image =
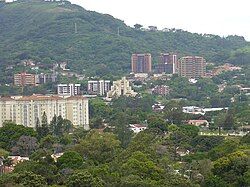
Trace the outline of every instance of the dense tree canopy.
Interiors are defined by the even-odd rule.
[[[25,127],[21,125],[17,125],[12,123],[7,123],[1,128],[0,129],[0,143],[1,147],[5,149],[10,150],[11,147],[15,145],[18,140],[21,136],[27,136],[36,137],[37,135],[37,133],[33,130],[35,129]]]

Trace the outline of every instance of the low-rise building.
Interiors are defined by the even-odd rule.
[[[154,103],[156,104],[152,105],[152,108],[154,112],[162,112],[164,110],[165,106],[163,104],[159,103]]]
[[[36,82],[35,81],[35,74],[31,74],[24,72],[17,74],[14,75],[14,85],[17,86],[35,86]]]
[[[135,73],[134,76],[135,78],[144,79],[148,78],[149,75],[146,73]]]
[[[198,127],[202,126],[207,127],[209,127],[209,122],[206,120],[189,120],[188,123],[189,125],[193,125]]]
[[[202,108],[195,106],[185,106],[187,107],[182,107],[182,109],[183,113],[194,114],[199,114],[203,115],[207,112],[214,112],[224,110],[228,110],[228,107],[220,108]]]
[[[12,160],[11,161],[12,166],[15,166],[19,163],[21,163],[25,161],[29,161],[29,157],[22,157],[18,155],[16,156],[8,156],[8,159]]]
[[[133,131],[134,133],[138,133],[142,131],[147,129],[147,126],[140,124],[130,124],[129,127],[130,125],[129,129]]]
[[[61,62],[60,64],[59,62],[59,67],[64,71],[69,71],[71,69],[67,69],[69,68],[66,66],[68,66],[67,62]]]
[[[248,95],[250,94],[250,87],[240,87],[240,92],[245,94]]]
[[[190,154],[190,151],[188,149],[177,147],[176,149],[176,153],[180,156],[182,157]]]
[[[164,96],[169,95],[170,91],[170,90],[169,86],[163,85],[159,85],[155,86],[152,90],[152,93]]]
[[[35,80],[36,84],[40,84],[53,83],[57,81],[57,75],[55,74],[46,74],[43,73],[35,75]]]
[[[51,159],[52,157],[54,161],[57,162],[58,158],[61,158],[59,157],[63,156],[64,153],[63,152],[61,153],[56,153],[51,155]]]
[[[199,114],[204,115],[205,113],[202,108],[194,106],[186,106],[188,107],[183,107],[182,109],[183,113],[194,114]]]

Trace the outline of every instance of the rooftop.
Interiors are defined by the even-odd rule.
[[[66,99],[67,100],[86,99],[86,97],[82,95],[76,96],[71,96],[67,98],[64,98],[57,95],[47,95],[33,94],[35,95],[27,96],[8,96],[2,97],[1,96],[0,101],[30,101],[34,100],[32,101],[37,101],[54,100],[62,100]]]

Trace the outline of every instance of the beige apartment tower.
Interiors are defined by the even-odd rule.
[[[185,56],[187,57],[182,57],[179,61],[179,67],[178,74],[183,77],[192,78],[198,78],[205,77],[206,75],[206,62],[204,58],[203,57],[193,56]]]
[[[63,98],[58,96],[34,95],[30,96],[23,96],[1,97],[0,100],[0,128],[5,121],[11,121],[17,124],[20,124],[29,127],[35,128],[35,125],[38,118],[40,121],[43,114],[45,111],[47,117],[49,123],[55,115],[57,116],[61,115],[63,119],[67,119],[71,121],[75,127],[84,127],[87,131],[89,128],[89,116],[88,103],[88,99],[82,96],[72,96],[67,98]]]
[[[107,93],[107,98],[113,98],[123,96],[134,97],[138,94],[137,93],[133,91],[131,86],[129,85],[129,81],[124,77],[120,80],[118,80],[113,82],[113,86],[111,86],[111,90]]]

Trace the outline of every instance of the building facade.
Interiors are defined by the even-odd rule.
[[[190,78],[188,79],[195,78],[195,79],[198,78],[205,77],[206,75],[206,62],[204,58],[203,57],[193,56],[188,56],[186,57],[182,57],[179,62],[179,68],[178,73],[180,76]]]
[[[41,121],[42,116],[45,111],[47,117],[49,123],[54,116],[62,116],[62,118],[70,120],[74,126],[78,127],[84,127],[87,131],[89,128],[89,118],[88,99],[82,96],[72,96],[67,98],[63,98],[58,96],[34,95],[30,96],[23,96],[1,97],[0,100],[0,128],[5,121],[11,121],[17,124],[20,124],[29,127],[35,128],[35,125],[38,119]]]
[[[159,62],[157,66],[157,72],[160,73],[172,74],[177,73],[178,63],[177,59],[177,55],[172,53],[171,54],[169,53],[164,53],[160,54]]]
[[[111,86],[111,90],[107,93],[107,97],[110,98],[118,97],[123,96],[129,96],[134,97],[138,94],[137,93],[133,91],[131,86],[129,85],[129,81],[124,77],[120,80],[118,80],[113,82],[113,86]]]
[[[74,96],[82,94],[81,93],[81,89],[80,91],[81,84],[58,84],[57,87],[57,91],[58,95],[63,96]]]
[[[35,80],[36,84],[42,84],[51,83],[51,82],[53,83],[57,81],[57,75],[55,74],[46,74],[43,73],[35,75]]]
[[[168,95],[170,93],[170,89],[169,86],[163,85],[159,85],[155,86],[152,90],[152,93],[164,96]]]
[[[137,73],[150,73],[152,70],[152,63],[151,54],[147,53],[148,54],[133,54],[131,58],[131,66],[132,72]]]
[[[88,81],[88,94],[91,94],[103,96],[107,94],[107,92],[111,90],[111,81],[107,80],[90,80],[92,81]]]
[[[14,85],[17,86],[27,86],[27,85],[31,86],[35,86],[36,83],[35,78],[35,74],[31,74],[24,72],[17,74],[14,75]]]

